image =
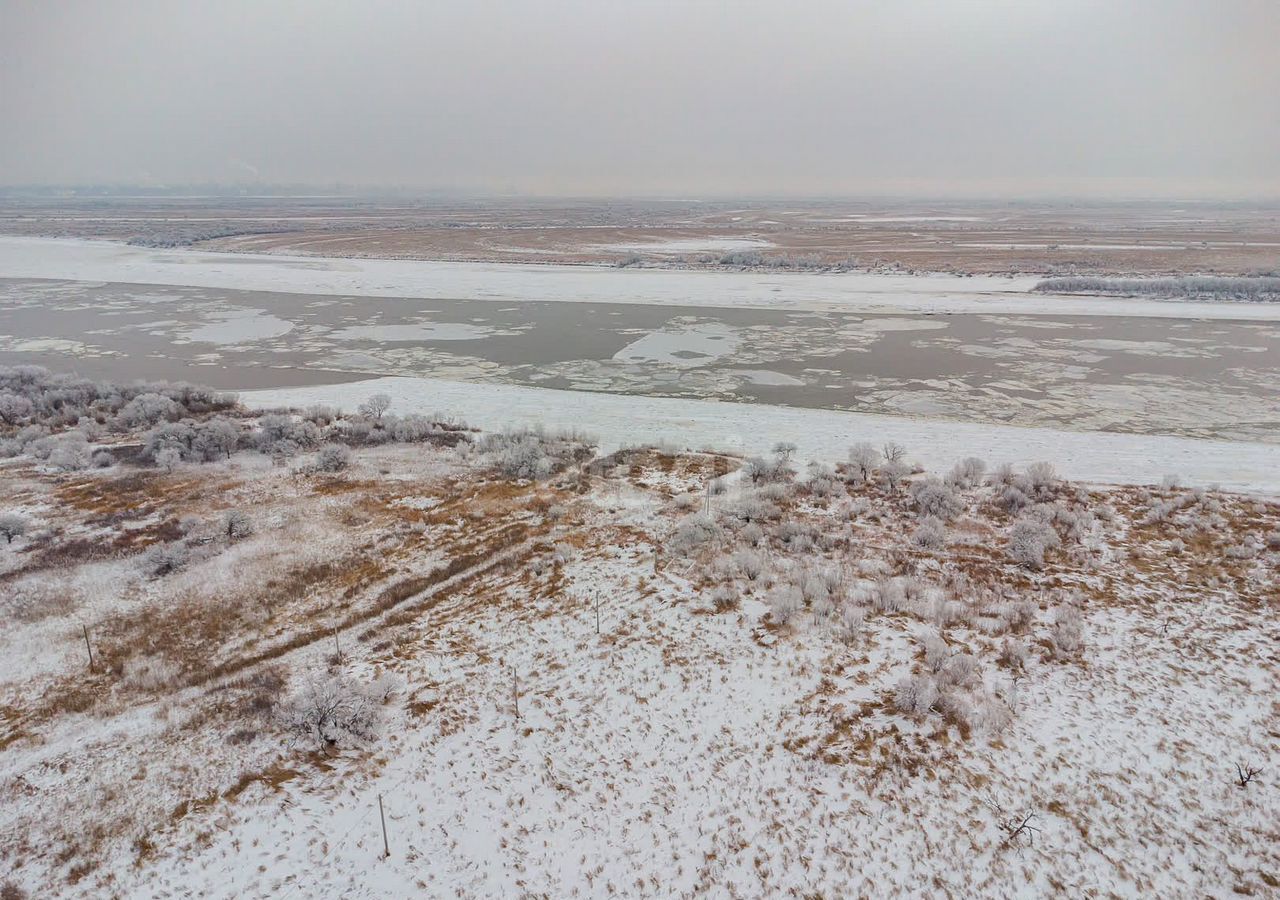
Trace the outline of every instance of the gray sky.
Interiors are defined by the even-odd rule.
[[[363,0],[359,2],[244,0],[100,0],[96,2],[0,0],[0,183],[313,182],[579,194],[983,194],[1280,197],[1280,0],[814,0],[645,2],[641,0]]]

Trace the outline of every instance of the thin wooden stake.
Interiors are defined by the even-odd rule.
[[[82,629],[89,662],[89,670],[93,672],[94,664],[92,650],[87,629],[87,626],[82,623]]]
[[[600,602],[599,593],[596,591],[594,604],[595,608],[596,632],[597,637],[600,633]]]
[[[384,839],[384,858],[389,858],[390,854],[385,819],[385,814],[383,806],[382,795],[378,794],[378,800],[382,831],[382,835]]]
[[[518,675],[515,668],[512,666],[513,690],[513,698],[514,714],[516,719],[520,719],[519,703]]]
[[[335,648],[338,664],[341,665],[342,661],[342,653],[337,630],[335,625],[333,635],[335,643]]]

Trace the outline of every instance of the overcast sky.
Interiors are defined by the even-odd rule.
[[[651,0],[388,0],[277,2],[270,0],[100,0],[96,2],[0,0],[0,183],[309,182],[570,194],[650,195],[919,193],[973,195],[1280,196],[1280,0]]]

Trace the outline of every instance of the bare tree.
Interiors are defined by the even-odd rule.
[[[384,393],[379,393],[371,396],[365,401],[359,405],[358,410],[361,415],[376,419],[381,419],[382,415],[388,410],[392,402],[390,396]]]
[[[1235,766],[1237,774],[1237,783],[1243,790],[1254,778],[1262,773],[1262,768],[1252,766],[1247,763],[1236,762]]]

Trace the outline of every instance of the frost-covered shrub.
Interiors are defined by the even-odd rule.
[[[948,687],[968,687],[976,682],[978,675],[978,664],[975,657],[967,653],[957,653],[948,657],[938,672],[938,681],[941,686]]]
[[[742,521],[750,523],[756,523],[775,520],[781,516],[781,510],[778,505],[765,497],[759,492],[753,492],[743,496],[730,506],[727,511],[728,514]]]
[[[1031,498],[1016,485],[1008,484],[999,488],[997,494],[997,503],[1009,513],[1015,514],[1021,511],[1031,504]]]
[[[895,694],[895,705],[900,712],[914,716],[922,716],[931,711],[938,700],[939,692],[933,678],[923,675],[905,677],[899,682]]]
[[[906,608],[908,604],[906,593],[900,579],[878,581],[869,593],[870,605],[877,611],[883,613],[890,613],[897,612]]]
[[[1043,568],[1045,551],[1060,546],[1060,538],[1053,528],[1039,521],[1024,518],[1017,521],[1011,530],[1007,548],[1007,553],[1012,560],[1030,569],[1038,570]]]
[[[214,417],[204,422],[194,425],[192,429],[193,433],[190,442],[190,458],[203,461],[212,461],[223,458],[229,459],[238,447],[241,439],[241,430],[236,423],[223,417]]]
[[[257,431],[253,435],[253,443],[259,451],[275,456],[292,456],[304,450],[312,449],[320,443],[321,437],[320,429],[312,422],[289,415],[275,413],[264,415],[259,419]]]
[[[985,461],[977,457],[968,457],[955,465],[947,477],[946,482],[960,489],[969,489],[980,484],[986,468]]]
[[[1056,609],[1053,625],[1049,636],[1055,655],[1062,659],[1077,656],[1083,647],[1083,620],[1079,611],[1075,606],[1067,605]]]
[[[190,423],[166,422],[154,426],[144,434],[142,452],[145,457],[158,463],[161,452],[171,450],[177,453],[179,459],[191,459],[191,444],[196,434]]]
[[[17,425],[26,421],[33,414],[35,407],[27,397],[7,391],[0,391],[0,422],[9,425]]]
[[[118,413],[117,418],[125,426],[131,428],[154,425],[165,420],[173,421],[181,417],[185,411],[177,402],[169,397],[156,393],[144,393],[133,398]]]
[[[826,600],[830,595],[831,591],[823,577],[817,573],[809,572],[804,575],[799,585],[802,596],[808,603],[813,604],[820,600]]]
[[[78,471],[89,468],[92,458],[92,452],[83,433],[76,431],[59,436],[48,457],[49,465],[61,471]]]
[[[335,407],[322,404],[309,406],[303,413],[303,418],[321,427],[328,426],[341,417],[341,412]]]
[[[964,503],[951,487],[936,478],[931,477],[921,481],[914,482],[909,489],[909,494],[920,517],[933,517],[944,522],[950,521],[964,511]]]
[[[154,577],[162,577],[183,568],[190,561],[190,551],[186,545],[179,543],[155,544],[142,554],[142,564],[145,571]]]
[[[927,516],[920,523],[912,534],[912,542],[923,549],[932,550],[942,549],[946,543],[945,527],[942,521],[932,516]]]
[[[1008,703],[998,697],[986,696],[975,712],[974,722],[988,732],[998,734],[1007,730],[1013,722],[1014,714]]]
[[[668,549],[677,554],[687,555],[720,538],[722,531],[715,521],[705,515],[695,514],[686,517],[679,522],[668,542]]]
[[[698,495],[689,493],[676,496],[673,500],[673,504],[677,510],[688,511],[698,507],[700,499]]]
[[[132,657],[125,662],[123,668],[123,682],[126,687],[138,691],[152,692],[170,689],[175,685],[181,673],[180,667],[175,663],[161,657]]]
[[[91,456],[91,466],[96,469],[109,468],[115,464],[115,457],[108,451],[103,449],[99,449]]]
[[[549,433],[538,430],[522,430],[499,433],[486,434],[480,443],[480,450],[499,472],[509,478],[532,480],[546,477],[566,467],[579,459],[588,457],[594,439],[573,432]]]
[[[363,683],[340,677],[326,680],[315,680],[286,700],[279,712],[280,722],[286,732],[301,740],[314,741],[319,748],[359,745],[370,742],[378,737],[382,721],[382,705],[393,688],[388,682]]]
[[[1006,622],[1010,630],[1017,631],[1025,630],[1033,621],[1038,608],[1034,601],[1013,601],[1002,604],[999,609],[999,617]]]
[[[795,473],[785,458],[779,457],[772,459],[765,459],[761,457],[752,457],[746,461],[742,468],[743,477],[755,484],[786,481],[792,478]]]
[[[888,459],[879,471],[880,477],[891,492],[896,491],[898,487],[911,473],[911,467],[903,459]]]
[[[182,457],[180,451],[172,447],[167,447],[157,452],[155,456],[155,461],[158,466],[168,472],[172,472],[180,464]]]
[[[384,420],[384,427],[394,441],[401,443],[420,443],[428,440],[442,430],[426,417],[414,413],[400,418],[388,417]]]
[[[1036,494],[1041,496],[1053,489],[1058,484],[1058,477],[1055,469],[1051,463],[1041,461],[1027,465],[1025,477],[1027,482]]]
[[[802,553],[810,551],[813,547],[816,530],[813,526],[803,523],[790,521],[781,523],[775,528],[775,536],[791,553]]]
[[[950,648],[944,639],[938,634],[931,630],[926,630],[918,637],[924,654],[925,665],[930,672],[936,673],[940,672],[950,656]]]
[[[337,444],[326,444],[317,453],[313,464],[315,471],[330,473],[335,473],[343,471],[348,468],[351,462],[351,451],[345,445]]]
[[[240,510],[230,510],[221,518],[220,531],[228,540],[235,541],[253,534],[253,523],[247,514]]]
[[[809,471],[806,486],[811,495],[820,498],[830,497],[835,491],[838,484],[835,472],[830,466],[815,462],[809,464]]]
[[[764,541],[764,533],[762,528],[753,521],[744,527],[739,534],[739,538],[749,546],[753,547],[757,547]]]
[[[865,609],[851,603],[846,603],[840,607],[839,630],[838,634],[841,640],[848,642],[856,640],[861,633],[865,623]]]
[[[1025,668],[1028,657],[1028,651],[1026,645],[1020,640],[1013,638],[1005,638],[1002,643],[997,658],[997,664],[1016,671],[1021,671]]]
[[[726,612],[738,607],[740,600],[738,593],[731,585],[719,585],[713,591],[711,597],[713,609],[718,612]]]
[[[803,599],[800,591],[796,586],[787,584],[778,586],[769,592],[766,600],[772,620],[781,625],[787,625],[803,608]]]
[[[764,572],[764,560],[759,554],[749,550],[741,550],[733,555],[733,562],[738,572],[749,581],[755,582]]]

